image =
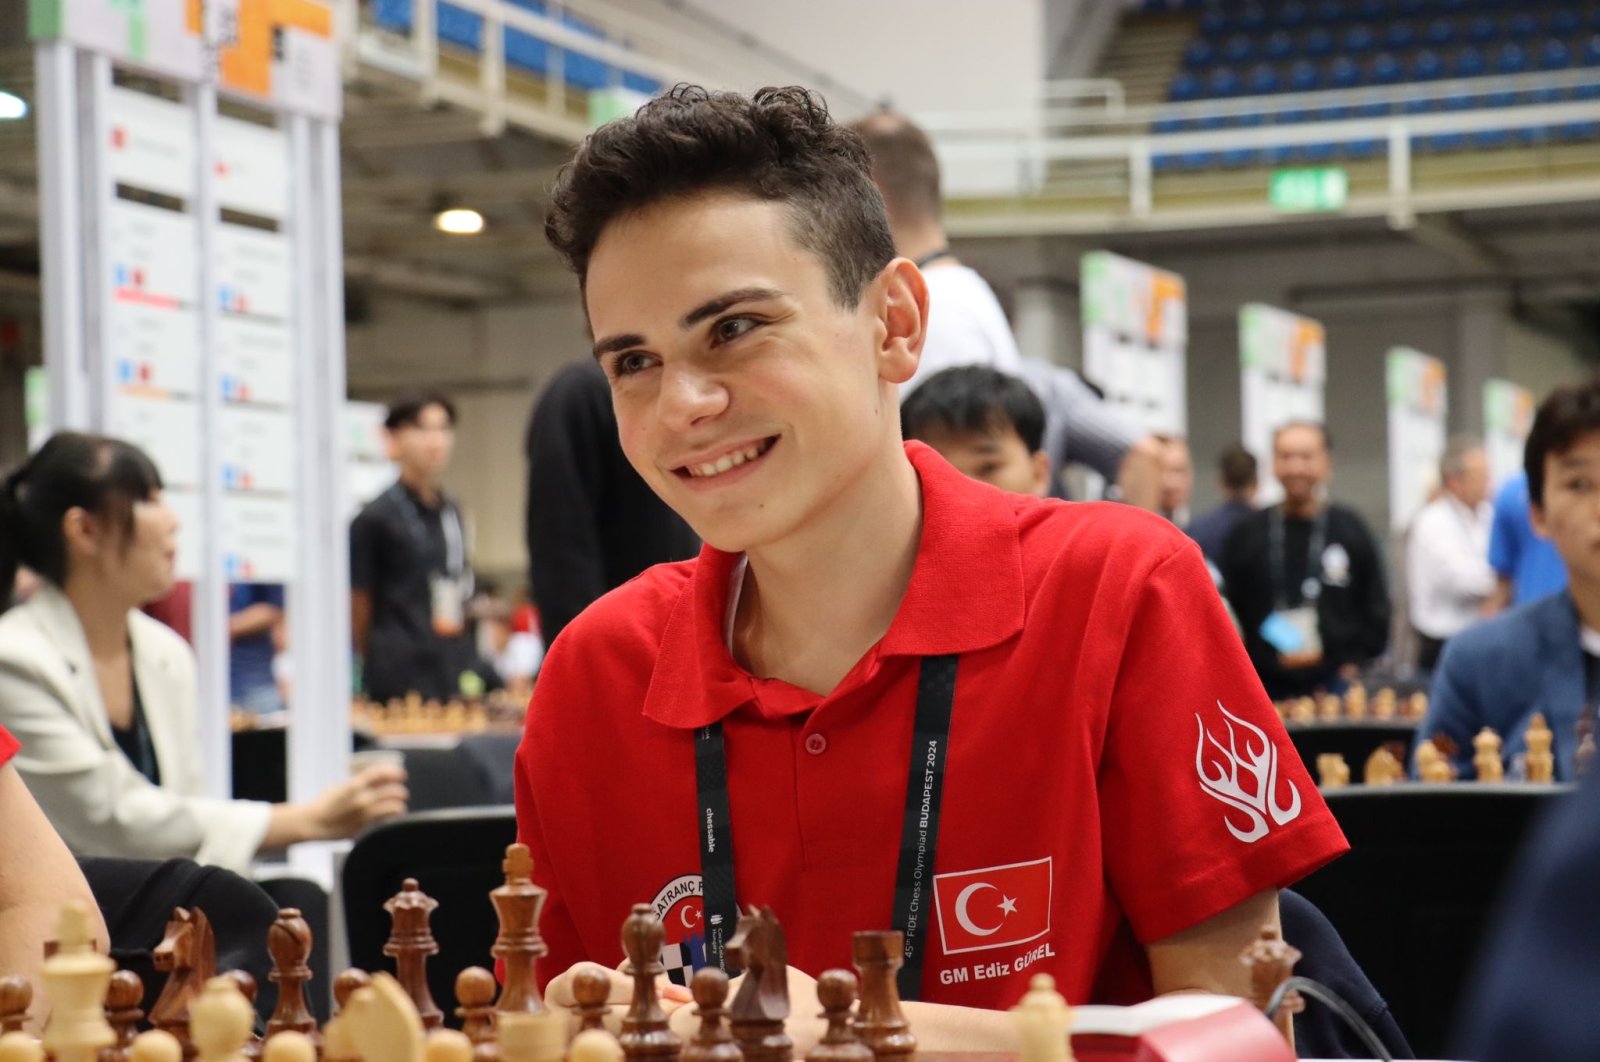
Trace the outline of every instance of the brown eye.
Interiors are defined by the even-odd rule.
[[[714,335],[718,342],[727,342],[737,339],[754,328],[756,323],[751,317],[728,317],[716,323],[714,330]]]

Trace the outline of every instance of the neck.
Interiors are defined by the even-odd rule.
[[[936,222],[927,222],[899,227],[893,232],[898,253],[914,261],[920,261],[929,255],[948,247],[948,240],[941,226]],[[940,258],[937,264],[950,264],[956,262],[954,256]]]
[[[1570,573],[1569,590],[1582,625],[1592,630],[1600,631],[1600,581],[1585,578],[1574,572]]]
[[[775,545],[749,550],[749,572],[735,621],[734,648],[736,658],[758,676],[777,678],[824,695],[831,691],[865,653],[885,635],[899,607],[914,568],[922,524],[921,484],[897,437],[886,441],[894,450],[874,462],[874,469],[834,502],[830,512],[808,523],[804,530]]]
[[[1314,494],[1304,499],[1293,499],[1286,497],[1282,503],[1283,512],[1286,517],[1298,519],[1313,519],[1320,509],[1320,503]]]
[[[413,470],[402,468],[400,475],[400,482],[409,490],[416,495],[427,505],[433,506],[438,503],[440,496],[440,489],[436,480],[424,473]]]
[[[125,654],[128,650],[128,613],[139,606],[139,602],[117,601],[106,589],[85,576],[70,575],[61,589],[72,605],[82,627],[91,656],[101,659]]]
[[[1241,503],[1247,505],[1253,503],[1254,491],[1233,491],[1231,492],[1225,492],[1225,500],[1232,503]]]

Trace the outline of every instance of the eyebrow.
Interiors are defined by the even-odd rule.
[[[680,321],[680,328],[686,330],[741,303],[764,301],[784,297],[785,293],[776,289],[760,287],[748,287],[734,290],[712,298],[688,312]],[[634,332],[605,338],[596,342],[593,349],[594,357],[599,358],[609,353],[645,345],[647,340],[641,335]]]

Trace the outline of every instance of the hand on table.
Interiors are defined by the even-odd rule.
[[[577,1003],[573,987],[577,975],[584,970],[598,971],[607,977],[610,985],[608,1000],[610,1012],[606,1019],[606,1028],[614,1033],[619,1032],[622,1019],[633,996],[633,978],[622,971],[621,967],[611,970],[593,962],[580,962],[558,975],[548,983],[544,997],[545,1004],[549,1010],[571,1012]],[[669,1016],[693,1002],[688,988],[673,983],[664,975],[659,975],[656,982],[657,994],[662,1008]]]

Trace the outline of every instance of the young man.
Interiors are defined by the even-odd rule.
[[[1557,780],[1573,780],[1580,718],[1600,701],[1600,560],[1596,554],[1600,528],[1600,378],[1556,389],[1540,406],[1525,446],[1524,461],[1534,529],[1554,544],[1570,576],[1568,589],[1520,606],[1461,632],[1445,645],[1431,689],[1429,712],[1417,736],[1432,738],[1469,778],[1473,773],[1473,737],[1486,725],[1502,735],[1505,761],[1512,765],[1524,750],[1524,732],[1534,711],[1542,712],[1554,736]]]
[[[453,449],[455,414],[453,405],[441,395],[427,394],[403,397],[390,408],[385,424],[390,440],[390,456],[401,468],[398,481],[356,515],[350,531],[353,641],[363,660],[363,688],[372,699],[382,701],[416,692],[425,698],[447,699],[461,694],[461,676],[479,663],[466,623],[466,608],[474,583],[466,552],[466,536],[458,507],[442,492],[441,481]]]
[[[1042,448],[1045,414],[1039,399],[1022,379],[985,366],[971,365],[944,370],[927,379],[900,407],[903,438],[925,442],[963,474],[1009,492],[1044,497],[1049,492],[1049,458]]]
[[[1417,668],[1431,674],[1446,641],[1490,613],[1496,578],[1487,558],[1492,512],[1488,500],[1488,459],[1482,441],[1462,435],[1449,440],[1439,462],[1441,492],[1414,516],[1406,546],[1410,621],[1418,637]]]
[[[1276,889],[1336,856],[1345,844],[1251,672],[1193,545],[1165,523],[1128,506],[1071,506],[996,492],[959,474],[925,445],[901,442],[898,389],[915,372],[929,306],[920,271],[895,253],[862,144],[802,88],[761,90],[752,98],[682,87],[592,134],[556,184],[547,232],[578,275],[599,358],[611,381],[622,447],[637,471],[707,542],[696,561],[656,567],[586,609],[551,648],[530,711],[516,773],[519,834],[534,850],[536,879],[551,892],[541,925],[551,950],[542,977],[585,958],[616,965],[619,927],[632,902],[652,902],[667,926],[667,965],[718,959],[741,905],[769,904],[786,925],[790,963],[808,975],[848,963],[854,930],[905,929],[910,1017],[925,1050],[992,1046],[1010,1037],[1007,1015],[1033,973],[1051,972],[1068,998],[1122,1001],[1191,988],[1245,991],[1238,953],[1276,915]],[[792,1013],[816,1013],[802,995]]]
[[[1327,501],[1323,494],[1332,474],[1331,450],[1325,428],[1319,423],[1292,422],[1277,429],[1273,439],[1274,474],[1285,492],[1282,504],[1240,518],[1224,544],[1221,570],[1224,591],[1243,629],[1249,654],[1268,693],[1275,699],[1341,689],[1350,670],[1381,654],[1387,643],[1392,613],[1378,547],[1364,520],[1352,509]]]

